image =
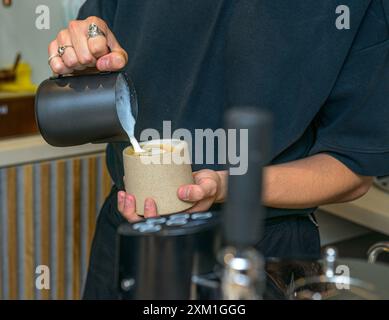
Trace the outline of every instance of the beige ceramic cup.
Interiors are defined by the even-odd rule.
[[[144,202],[146,198],[152,198],[156,202],[158,214],[163,215],[184,211],[190,208],[193,204],[180,200],[177,195],[178,188],[182,185],[193,184],[193,179],[189,153],[188,145],[185,141],[172,139],[164,139],[160,140],[153,140],[140,143],[141,147],[147,152],[136,154],[131,146],[123,150],[124,175],[124,182],[126,192],[135,196],[137,206],[136,210],[138,215],[144,216]]]

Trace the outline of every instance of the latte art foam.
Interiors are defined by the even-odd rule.
[[[143,148],[139,146],[141,151],[139,151],[135,148],[133,143],[133,147],[131,147],[127,150],[127,154],[131,155],[140,156],[149,156],[160,155],[168,153],[172,153],[174,151],[174,147],[170,145],[166,144],[150,145],[143,145]]]

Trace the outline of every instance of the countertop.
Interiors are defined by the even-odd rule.
[[[373,185],[367,194],[360,198],[352,202],[340,204],[332,204],[321,207],[321,209],[334,215],[344,219],[366,227],[373,230],[389,235],[389,194]]]
[[[55,159],[84,155],[99,152],[104,152],[105,150],[106,144],[89,144],[73,147],[54,147],[47,144],[39,134],[35,135],[27,136],[24,137],[4,139],[0,140],[0,168],[34,162],[43,161],[47,161]]]
[[[28,91],[14,92],[0,91],[0,99],[9,99],[13,98],[28,97],[35,96],[35,93],[33,92]]]

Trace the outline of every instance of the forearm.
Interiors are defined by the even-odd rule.
[[[263,189],[262,200],[263,204],[269,207],[295,209],[309,208],[331,203],[351,201],[361,196],[367,192],[371,184],[372,178],[357,175],[342,163],[334,158],[326,154],[319,154],[299,160],[277,165],[271,165],[264,168],[263,175]],[[208,210],[212,203],[221,203],[225,201],[227,196],[228,171],[214,171],[205,169],[194,173],[195,184],[180,187],[177,194],[181,200],[197,203],[189,212],[195,212]]]
[[[336,203],[350,201],[359,197],[366,193],[371,184],[371,178],[357,175],[336,159],[326,154],[319,154],[307,158],[278,165],[269,166],[264,169],[263,190],[263,202],[266,206],[278,208],[296,208],[294,209],[314,207],[330,203]]]

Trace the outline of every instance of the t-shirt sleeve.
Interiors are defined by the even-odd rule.
[[[317,134],[315,143],[310,151],[310,154],[325,153],[329,154],[343,163],[357,174],[369,176],[389,175],[389,23],[389,0],[373,1],[361,25],[357,36],[330,95],[318,114],[315,121]]]
[[[117,5],[117,0],[87,0],[82,6],[79,10],[77,20],[81,20],[85,19],[90,16],[96,16],[102,18],[111,28],[113,23]]]

